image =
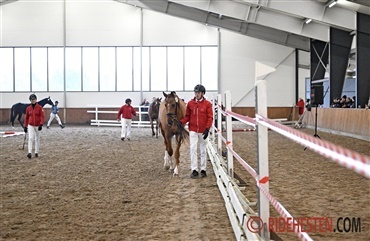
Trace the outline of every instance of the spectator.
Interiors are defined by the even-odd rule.
[[[201,165],[201,177],[206,177],[206,158],[207,156],[206,151],[207,139],[211,126],[213,122],[213,112],[212,105],[209,101],[205,99],[204,95],[206,91],[205,87],[199,84],[195,86],[194,90],[195,96],[192,100],[189,101],[186,108],[186,115],[181,121],[182,126],[189,122],[190,148],[191,168],[192,172],[190,178],[197,178],[199,174],[198,173],[197,146],[199,142]]]
[[[26,114],[24,120],[24,132],[27,133],[28,131],[28,152],[27,156],[30,160],[33,145],[33,141],[35,141],[35,157],[38,157],[40,140],[40,133],[39,133],[42,129],[45,117],[43,107],[37,103],[37,98],[35,94],[31,94],[29,98],[30,102],[31,100],[31,105],[28,106],[26,110]]]
[[[144,98],[142,104],[141,102],[140,106],[148,106],[150,105],[149,100],[148,102],[146,98]],[[145,121],[149,121],[149,117],[148,113],[143,114],[140,116],[142,116],[142,120]],[[144,107],[146,108],[141,107],[141,111],[144,112],[148,112],[149,108],[150,107]]]
[[[299,118],[301,118],[302,114],[303,116],[305,105],[304,100],[301,98],[299,98],[298,102],[296,104],[297,107],[299,107]]]
[[[353,96],[351,100],[352,104],[351,104],[350,108],[356,108],[356,96]]]
[[[130,141],[131,135],[131,130],[132,116],[136,116],[136,112],[134,108],[131,105],[132,100],[129,98],[125,100],[125,105],[122,106],[119,111],[117,117],[117,121],[121,121],[122,128],[121,131],[121,140],[124,141],[126,137],[128,141]]]
[[[367,104],[365,104],[365,108],[366,110],[370,109],[370,97]]]
[[[343,106],[342,104],[342,108],[350,108],[352,104],[351,98],[350,97],[346,97]]]
[[[307,111],[311,111],[312,105],[311,107],[310,99],[307,99],[306,103],[306,107]]]
[[[57,101],[55,101],[55,103],[51,108],[50,116],[49,120],[47,124],[47,129],[49,129],[51,123],[54,119],[54,117],[57,121],[59,125],[62,129],[65,127],[62,123],[58,115],[59,110],[58,105],[59,102]]]

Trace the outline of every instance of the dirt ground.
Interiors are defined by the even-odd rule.
[[[0,240],[7,240],[235,240],[222,197],[218,189],[210,163],[208,162],[208,178],[190,179],[189,145],[185,144],[181,149],[180,175],[177,179],[163,169],[164,146],[162,136],[158,139],[151,137],[151,131],[147,128],[132,130],[132,138],[130,142],[120,140],[120,128],[112,127],[68,126],[63,130],[55,124],[49,129],[43,129],[41,133],[41,146],[38,158],[27,159],[27,143],[22,151],[23,135],[1,138],[0,179],[1,200],[0,227]],[[270,181],[270,192],[295,217],[333,217],[333,223],[340,217],[360,217],[362,232],[309,233],[314,240],[349,240],[368,241],[370,236],[370,181],[360,175],[308,150],[271,131],[269,137]],[[255,168],[256,164],[255,132],[236,132],[233,137],[234,149]],[[319,132],[321,138],[370,156],[370,142]],[[235,161],[235,171],[248,185],[243,192],[252,202],[257,200],[255,182]],[[278,233],[283,240],[300,240],[290,233]],[[278,217],[277,212],[271,206],[271,217]],[[12,130],[7,126],[0,126],[0,131]],[[301,131],[313,134],[313,130],[306,129]],[[23,130],[17,126],[16,131]]]

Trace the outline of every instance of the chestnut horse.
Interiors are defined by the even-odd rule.
[[[151,103],[149,107],[149,113],[148,111],[152,132],[152,136],[156,136],[157,139],[158,137],[158,122],[159,108],[161,103],[161,99],[163,98],[155,98],[155,100]],[[156,128],[155,126],[156,132],[154,132],[154,131],[154,121],[156,121]]]
[[[166,170],[170,169],[172,171],[173,169],[173,176],[178,175],[178,169],[180,154],[179,150],[183,141],[188,140],[189,136],[189,131],[185,130],[180,121],[184,117],[186,113],[186,104],[182,99],[177,96],[176,92],[173,91],[167,95],[164,91],[163,93],[165,100],[161,103],[159,111],[159,117],[158,119],[161,132],[164,139],[164,143],[166,148],[164,159],[164,166]],[[176,146],[175,148],[175,152],[173,152],[172,143],[172,137],[175,137]],[[175,158],[175,164],[173,167],[172,158],[173,153]]]

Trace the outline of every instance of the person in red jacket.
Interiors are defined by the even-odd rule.
[[[135,116],[137,115],[135,110],[131,105],[132,100],[128,98],[128,99],[125,100],[125,105],[122,106],[119,111],[117,117],[117,121],[121,121],[122,128],[121,133],[121,140],[124,141],[126,137],[130,142],[131,134],[131,126],[132,118],[133,114]]]
[[[199,174],[198,171],[197,146],[199,141],[199,146],[201,163],[200,170],[201,177],[206,177],[206,151],[207,139],[211,126],[213,122],[213,111],[211,102],[207,100],[204,96],[206,90],[203,85],[197,84],[194,89],[195,97],[188,102],[186,109],[186,114],[184,118],[180,121],[182,125],[184,125],[189,122],[190,150],[191,164],[191,168],[192,172],[190,178],[197,178]]]
[[[305,105],[304,100],[301,98],[299,98],[298,102],[296,104],[297,107],[299,107],[299,118],[301,118],[302,114],[303,116]]]
[[[24,121],[24,132],[27,133],[28,131],[28,152],[27,156],[30,160],[33,145],[33,141],[35,141],[35,157],[38,157],[39,148],[40,140],[40,133],[39,133],[42,129],[44,121],[45,116],[44,111],[42,106],[37,103],[37,98],[35,94],[31,94],[29,98],[31,102],[31,104],[27,107],[25,116]]]

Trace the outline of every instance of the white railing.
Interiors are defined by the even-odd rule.
[[[91,119],[91,123],[90,124],[94,126],[121,126],[121,123],[117,121],[117,116],[119,109],[122,106],[118,105],[89,105],[88,108],[92,108],[94,110],[87,110],[87,113],[95,114],[94,115],[95,118]],[[149,106],[133,106],[133,107],[136,111],[138,119],[139,120],[133,120],[132,123],[132,127],[150,127],[150,121],[144,121],[143,119],[143,115],[148,115],[148,111],[143,111],[141,110],[146,108],[149,109]],[[100,119],[99,114],[111,114],[112,119]],[[112,110],[101,110],[104,109],[114,109],[112,108],[116,109],[116,111]]]

